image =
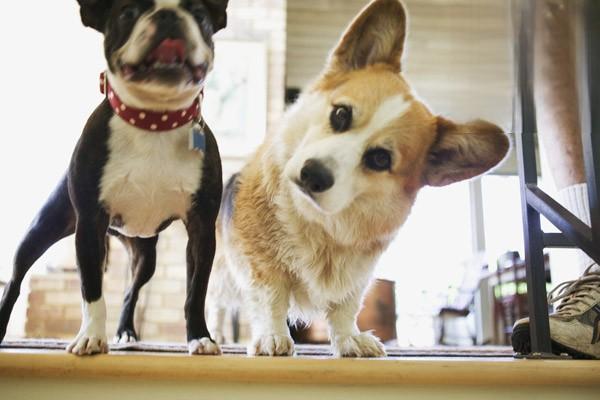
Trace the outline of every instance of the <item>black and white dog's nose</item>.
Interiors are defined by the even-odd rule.
[[[326,191],[334,185],[334,178],[331,172],[321,161],[314,159],[308,159],[305,163],[301,171],[300,178],[300,185],[306,190],[312,193],[321,193]]]
[[[174,10],[168,9],[163,9],[156,12],[153,17],[156,22],[166,24],[174,24],[178,22],[179,18],[177,14]]]

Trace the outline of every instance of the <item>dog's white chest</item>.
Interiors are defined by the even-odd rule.
[[[186,126],[176,130],[165,132],[148,132],[131,126],[118,117],[113,117],[110,122],[109,157],[104,169],[100,189],[100,200],[105,206],[113,219],[119,222],[110,227],[127,236],[138,237],[150,237],[155,235],[161,224],[170,219],[185,219],[192,202],[192,197],[200,187],[202,178],[203,153],[190,150],[188,144],[190,127]]]
[[[325,251],[307,246],[298,246],[294,256],[294,261],[288,264],[297,279],[296,283],[292,289],[292,312],[297,312],[302,315],[310,314],[310,310],[324,310],[332,304],[343,302],[350,294],[362,291],[367,284],[371,275],[376,257],[363,254],[359,251]]]

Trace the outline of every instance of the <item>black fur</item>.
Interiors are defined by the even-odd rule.
[[[210,21],[213,32],[216,32],[226,27],[227,23],[227,15],[226,11],[228,4],[228,0],[182,0],[181,2],[183,7],[190,9],[195,6],[205,6],[210,16]]]
[[[104,32],[107,19],[108,19],[108,13],[114,0],[77,0],[80,6],[80,14],[83,24],[100,32]]]
[[[187,341],[204,337],[210,337],[206,324],[204,313],[205,305],[205,300],[212,263],[215,255],[216,243],[215,225],[219,210],[223,188],[221,162],[217,143],[211,131],[207,128],[205,132],[206,138],[206,149],[201,188],[194,197],[192,207],[188,213],[186,226],[188,234],[187,257],[187,290],[185,306],[185,315],[187,323]]]
[[[107,25],[108,21],[117,21],[114,14],[119,12],[125,5],[131,4],[135,4],[142,7],[142,12],[150,8],[154,5],[153,0],[77,0],[80,6],[80,13],[83,24],[102,33],[108,32]],[[194,7],[202,6],[206,8],[209,23],[212,31],[210,36],[220,30],[226,27],[227,23],[227,15],[226,11],[228,4],[228,0],[181,0],[182,6],[187,9]]]
[[[156,245],[158,240],[158,236],[151,238],[144,239],[140,238],[129,238],[118,234],[117,236],[128,250],[131,256],[131,262],[132,284],[126,294],[116,335],[119,339],[125,334],[138,341],[139,337],[134,327],[134,318],[135,308],[138,298],[140,289],[148,282],[155,272],[156,264]]]
[[[134,327],[134,312],[140,289],[153,276],[156,265],[156,245],[159,232],[166,228],[174,219],[165,220],[157,229],[157,236],[148,239],[123,237],[110,227],[117,228],[124,223],[119,215],[109,216],[100,200],[100,184],[105,166],[110,157],[108,142],[111,134],[109,123],[114,114],[107,100],[104,100],[90,117],[75,149],[67,172],[31,225],[15,256],[13,274],[4,291],[0,307],[0,343],[4,337],[11,313],[20,291],[20,286],[27,272],[33,264],[53,243],[75,232],[77,257],[84,301],[91,303],[102,297],[102,276],[108,253],[107,234],[115,234],[128,249],[131,256],[132,284],[125,297],[117,335],[127,334],[137,339]],[[188,234],[187,257],[187,296],[185,307],[188,340],[210,337],[204,318],[204,305],[209,276],[215,251],[215,224],[221,200],[222,189],[222,173],[218,146],[212,133],[207,127],[202,179],[198,191],[193,197],[186,224]],[[111,54],[126,42],[135,24],[135,20],[124,22],[118,18],[124,6],[135,5],[141,10],[140,15],[154,5],[154,0],[78,0],[83,24],[104,33],[106,57],[112,69]],[[202,34],[208,36],[212,48],[212,34],[226,25],[226,0],[181,0],[187,9],[198,5],[207,10],[206,16],[196,15]]]

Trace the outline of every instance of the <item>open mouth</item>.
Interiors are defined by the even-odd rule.
[[[186,57],[186,44],[184,40],[180,39],[165,39],[153,49],[151,49],[141,63],[135,64],[126,63],[121,66],[121,71],[125,79],[130,80],[140,80],[154,78],[169,80],[180,80],[187,77],[195,83],[201,83],[205,79],[208,68],[208,63],[204,63],[199,65],[195,65]]]

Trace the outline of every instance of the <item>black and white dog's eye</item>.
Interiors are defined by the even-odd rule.
[[[199,4],[195,4],[197,5],[192,5],[189,10],[189,11],[192,15],[192,16],[198,20],[202,20],[204,19],[206,15],[206,11],[205,7]]]
[[[376,171],[389,171],[392,166],[392,157],[391,152],[387,150],[382,148],[374,148],[368,150],[365,154],[363,159],[364,161],[364,165],[369,169]]]
[[[137,6],[131,5],[129,5],[124,7],[119,15],[119,17],[122,21],[127,22],[133,21],[135,19],[139,16],[139,10]]]
[[[340,133],[348,131],[352,125],[353,112],[351,107],[346,105],[335,105],[330,115],[330,122],[332,129],[336,132]]]

